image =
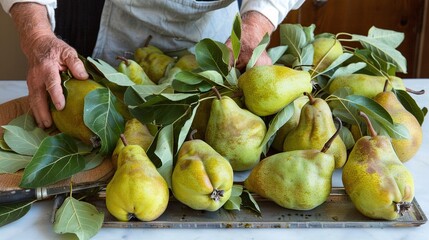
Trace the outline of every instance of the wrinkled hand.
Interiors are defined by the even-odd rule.
[[[77,53],[74,49],[61,40],[54,36],[40,36],[31,44],[33,53],[27,54],[29,64],[29,68],[27,78],[27,82],[29,93],[30,105],[39,127],[51,127],[52,121],[48,104],[48,93],[56,109],[61,110],[65,107],[65,98],[63,94],[61,83],[60,72],[69,69],[73,76],[78,79],[87,79],[88,75],[85,70],[84,66]]]
[[[28,60],[28,66],[27,83],[29,92],[30,106],[39,127],[46,128],[52,126],[52,120],[49,109],[48,102],[48,93],[57,110],[63,109],[65,105],[65,100],[62,89],[61,84],[60,72],[68,69],[76,79],[84,79],[88,78],[88,74],[85,69],[83,64],[80,60],[76,51],[62,40],[58,39],[52,31],[47,15],[46,7],[36,3],[27,2],[23,3],[15,3],[11,9],[10,12],[21,38],[21,47]]]
[[[237,61],[236,67],[239,69],[244,69],[249,61],[253,53],[253,51],[258,45],[266,33],[271,34],[275,28],[271,22],[263,15],[259,12],[251,11],[243,14],[242,19],[241,44],[241,49],[239,57]],[[273,63],[265,50],[258,59],[255,65],[270,65]],[[231,41],[229,38],[225,44],[232,50]],[[231,54],[231,60],[232,58],[232,52]]]

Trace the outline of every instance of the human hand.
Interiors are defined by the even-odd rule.
[[[88,74],[74,49],[63,41],[57,38],[51,29],[47,13],[46,7],[36,3],[15,3],[11,9],[10,12],[20,35],[21,43],[21,47],[28,60],[28,67],[27,82],[29,94],[30,106],[39,127],[46,128],[52,126],[52,120],[48,104],[48,93],[54,105],[58,110],[62,110],[65,105],[65,99],[62,90],[60,72],[68,69],[76,79],[84,79],[88,78]]]
[[[30,105],[35,118],[39,126],[43,128],[52,126],[52,120],[48,103],[48,93],[52,102],[57,110],[62,110],[65,105],[65,98],[62,90],[60,72],[69,70],[76,79],[87,79],[88,75],[81,60],[79,59],[76,51],[63,41],[54,36],[40,36],[31,43],[32,52],[26,54],[28,59],[29,66],[27,78],[27,84],[29,93]]]
[[[241,45],[241,49],[239,57],[237,61],[236,66],[239,70],[245,68],[251,57],[253,53],[253,51],[258,45],[266,33],[270,34],[274,31],[275,27],[273,25],[265,16],[258,12],[254,11],[243,13],[242,18]],[[272,62],[266,51],[264,50],[261,55],[258,59],[255,65],[271,65]],[[231,49],[232,49],[231,41],[229,38],[225,44]]]

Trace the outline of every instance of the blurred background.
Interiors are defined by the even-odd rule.
[[[405,57],[407,60],[408,73],[399,75],[402,77],[413,78],[429,78],[429,62],[426,58],[429,54],[429,0],[376,0],[307,0],[300,9],[290,12],[284,23],[299,23],[305,27],[313,23],[316,25],[315,34],[326,32],[333,33],[343,32],[366,35],[369,29],[373,26],[405,33],[405,39],[398,49]],[[25,79],[27,66],[26,60],[20,49],[18,35],[8,14],[1,10],[0,13],[0,52],[2,57],[0,57],[0,80],[4,80]],[[279,42],[278,32],[274,32],[270,46],[277,46]]]

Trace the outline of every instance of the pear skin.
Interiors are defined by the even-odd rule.
[[[392,220],[397,219],[412,201],[414,197],[414,185],[412,173],[401,163],[394,150],[389,137],[377,135],[371,126],[367,125],[372,135],[362,137],[356,142],[342,171],[342,181],[345,189],[358,211],[369,218]]]
[[[334,78],[330,80],[328,86],[327,91],[331,94],[341,88],[345,87],[350,89],[352,94],[364,96],[370,98],[374,98],[378,93],[383,92],[384,87],[386,79],[386,77],[382,76],[374,76],[365,74],[361,74],[353,73],[355,74],[343,75]],[[390,76],[388,79],[390,83],[386,89],[390,91],[393,88],[397,89],[406,90],[402,79],[398,77],[394,76]]]
[[[125,126],[124,135],[127,140],[128,144],[133,145],[138,145],[142,147],[146,151],[152,143],[154,139],[147,126],[143,124],[135,118],[127,120]],[[118,141],[112,155],[111,159],[114,167],[116,167],[119,154],[125,146],[122,140],[118,138]]]
[[[314,98],[309,95],[310,101],[305,104],[302,109],[298,125],[292,130],[289,133],[286,137],[283,144],[283,151],[311,149],[321,149],[325,143],[337,130],[333,120],[332,113],[326,101],[320,98]],[[333,155],[335,159],[335,168],[341,168],[347,160],[347,150],[345,145],[341,138],[339,137],[334,140],[327,153]]]
[[[295,70],[289,67],[274,65],[268,66],[255,66],[243,73],[238,80],[238,86],[243,92],[245,105],[250,111],[259,116],[266,116],[275,114],[304,93],[305,92],[312,92],[312,86],[310,74],[305,71]]]
[[[137,145],[126,145],[121,151],[118,158],[118,167],[113,177],[106,187],[106,207],[111,214],[121,221],[129,221],[133,216],[142,221],[151,221],[156,219],[166,210],[169,200],[169,189],[167,183],[159,173],[154,165],[147,156],[143,148]]]
[[[236,171],[242,171],[251,169],[259,162],[262,151],[262,142],[265,136],[267,130],[264,121],[258,116],[245,109],[240,108],[234,100],[227,96],[223,96],[219,99],[214,99],[212,103],[210,115],[205,136],[205,141],[230,162],[232,167]]]
[[[310,150],[298,150],[279,153],[270,156],[264,159],[253,169],[244,183],[245,188],[275,202],[279,205],[285,208],[297,210],[310,210],[322,204],[328,197],[330,193],[332,185],[332,176],[334,169],[335,161],[333,156],[314,149]]]
[[[222,207],[226,201],[230,198],[233,184],[233,171],[231,165],[223,156],[218,153],[204,141],[197,139],[185,141],[181,147],[178,154],[177,161],[172,174],[172,191],[176,199],[195,210],[200,210],[215,211]]]
[[[395,151],[398,157],[402,162],[406,162],[410,160],[417,152],[419,150],[422,143],[423,134],[422,129],[420,124],[415,117],[411,113],[407,111],[399,101],[393,92],[387,91],[389,92],[383,92],[378,94],[374,99],[377,102],[390,114],[392,118],[394,123],[399,123],[406,127],[410,134],[410,137],[406,139],[392,139],[392,144]]]
[[[80,140],[84,143],[88,145],[95,146],[96,141],[95,141],[98,137],[86,126],[83,119],[84,109],[84,100],[86,95],[93,90],[101,88],[104,88],[104,86],[92,80],[81,80],[72,79],[64,81],[64,85],[67,91],[66,98],[66,103],[64,109],[60,111],[56,110],[54,106],[51,109],[51,113],[53,121],[55,125],[60,131]]]
[[[315,39],[312,44],[314,49],[313,62],[314,67],[313,71],[316,73],[322,72],[334,62],[337,58],[343,54],[343,49],[341,43],[337,39],[333,38],[324,37],[320,37]]]

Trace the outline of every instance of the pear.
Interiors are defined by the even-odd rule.
[[[307,96],[302,96],[293,101],[294,105],[294,112],[290,119],[281,127],[278,130],[271,145],[272,148],[280,152],[283,151],[283,146],[284,140],[289,132],[295,128],[298,125],[301,111],[302,107],[310,100]]]
[[[352,94],[364,96],[370,98],[374,98],[378,93],[383,92],[384,86],[385,85],[386,77],[382,76],[374,76],[365,74],[361,74],[353,73],[355,74],[343,75],[334,78],[329,81],[327,91],[331,94],[341,88],[348,88]],[[389,91],[393,88],[402,90],[406,90],[402,79],[398,77],[394,76],[389,76],[388,79],[390,83],[387,89]]]
[[[139,63],[139,64],[152,82],[157,83],[160,79],[164,77],[168,71],[175,63],[175,59],[165,54],[158,48],[149,44],[148,46],[137,48],[134,55],[135,61]]]
[[[297,70],[284,66],[274,65],[270,65],[268,66],[255,66],[243,73],[238,80],[238,86],[243,92],[245,105],[250,111],[259,116],[268,116],[276,113],[300,96],[305,92],[312,92],[312,87],[311,78],[309,73],[305,71]]]
[[[320,98],[315,98],[310,95],[312,94],[306,94],[310,100],[302,108],[298,125],[292,130],[289,133],[286,137],[283,144],[283,151],[311,149],[321,149],[325,143],[337,130],[335,126],[330,108],[326,101]],[[341,168],[347,160],[347,150],[345,145],[341,138],[336,138],[329,149],[326,153],[334,155],[335,161],[335,168]]]
[[[196,60],[196,58],[194,54],[189,54],[191,53],[187,54],[186,54],[178,58],[177,62],[174,65],[174,67],[177,67],[185,71],[191,71],[197,69],[199,66]]]
[[[398,157],[402,162],[406,162],[410,160],[417,152],[419,150],[422,143],[423,132],[420,124],[413,114],[407,111],[399,101],[394,93],[390,91],[385,91],[378,94],[373,99],[382,106],[391,116],[394,123],[401,124],[407,129],[410,134],[409,138],[403,139],[392,139],[392,144],[395,151]]]
[[[227,159],[226,159],[205,142],[199,139],[192,139],[183,143],[178,153],[177,162],[173,170],[172,177],[172,191],[176,199],[193,209],[198,210],[216,211],[225,204],[226,201],[230,198],[233,184],[233,171],[231,166]]]
[[[230,162],[232,167],[236,171],[242,171],[251,169],[259,162],[262,151],[262,142],[265,136],[267,130],[264,122],[260,117],[245,109],[240,108],[234,100],[227,96],[220,96],[219,94],[217,99],[213,99],[205,136],[205,141]]]
[[[122,73],[123,73],[129,77],[135,84],[140,85],[155,85],[155,83],[150,80],[150,79],[144,71],[142,67],[135,61],[131,59],[127,59],[123,57],[116,57],[121,60],[120,64],[118,66],[117,70]]]
[[[133,145],[138,145],[142,147],[146,151],[152,143],[154,139],[154,137],[150,132],[147,126],[143,124],[135,118],[130,118],[132,119],[127,120],[125,126],[124,135],[127,140],[128,144]],[[112,154],[111,159],[114,167],[116,167],[119,154],[125,146],[122,139],[118,139],[116,146]]]
[[[66,103],[64,109],[60,111],[53,107],[50,109],[53,121],[58,130],[80,140],[84,143],[91,146],[96,147],[99,145],[99,137],[89,129],[85,124],[83,119],[84,109],[84,99],[87,94],[95,89],[104,88],[104,86],[90,79],[84,80],[70,79],[63,82],[63,84],[66,91]]]
[[[412,175],[399,159],[394,150],[389,137],[377,135],[368,118],[364,113],[360,113],[365,119],[371,136],[365,136],[361,138],[356,142],[342,171],[342,181],[345,189],[357,210],[367,217],[378,219],[395,220],[408,209],[414,197],[414,184]]]
[[[334,171],[335,163],[334,156],[325,152],[336,137],[341,127],[341,126],[325,144],[321,150],[313,149],[288,151],[275,154],[268,157],[259,162],[257,166],[253,168],[249,175],[244,182],[244,186],[248,190],[273,201],[280,206],[290,209],[299,210],[310,210],[320,205],[326,201],[331,191],[332,185],[332,176]]]
[[[127,145],[125,138],[121,135],[125,145],[119,153],[117,169],[113,177],[106,187],[106,206],[109,212],[120,221],[127,221],[134,217],[142,221],[151,221],[157,219],[166,210],[169,200],[169,189],[167,183],[159,173],[154,165],[148,157],[142,147],[138,145]]]
[[[319,37],[314,40],[312,44],[314,49],[313,62],[314,67],[313,71],[316,73],[322,72],[334,62],[337,58],[343,54],[343,49],[341,44],[338,40],[334,38],[324,37]]]

